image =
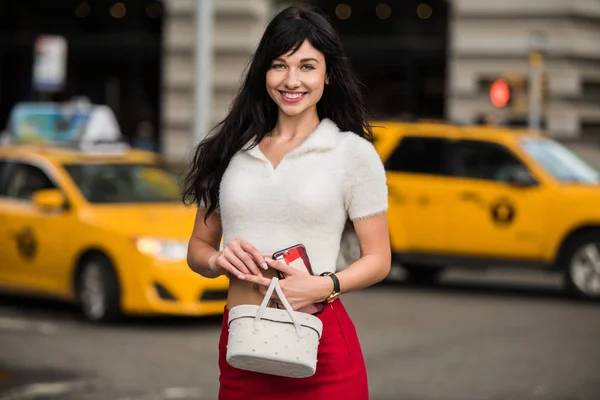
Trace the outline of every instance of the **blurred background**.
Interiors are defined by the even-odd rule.
[[[192,147],[225,116],[249,60],[271,16],[290,4],[311,4],[324,10],[339,33],[353,66],[364,83],[373,119],[390,130],[378,132],[376,146],[388,170],[393,253],[418,249],[419,256],[435,254],[439,231],[447,252],[465,248],[479,258],[395,258],[391,277],[372,289],[344,296],[363,343],[373,399],[457,400],[600,399],[600,312],[597,301],[574,301],[600,298],[600,191],[596,169],[600,167],[600,0],[104,0],[1,0],[0,5],[0,349],[0,400],[35,399],[215,399],[218,387],[217,346],[227,281],[201,279],[187,269],[184,256],[195,210],[179,205],[178,183]],[[497,185],[500,189],[463,182],[438,184],[429,167],[436,160],[420,155],[434,147],[396,147],[409,133],[457,137],[459,127],[468,127],[480,141],[494,143],[517,132],[532,140],[549,140],[546,152],[530,152],[515,141],[512,149],[528,173]],[[505,199],[480,218],[477,209],[404,209],[401,199],[435,205],[435,194],[477,189],[485,202]],[[488,269],[501,263],[496,255],[527,254],[523,248],[536,248],[535,265]],[[349,230],[343,239],[340,269],[359,255],[356,239]],[[125,142],[128,146],[81,147],[73,137]],[[504,163],[482,150],[478,173]],[[393,161],[396,148],[410,164]],[[451,262],[458,267],[442,273],[441,265]],[[422,193],[412,190],[421,184],[428,185]],[[506,221],[516,229],[503,231]],[[480,179],[478,174],[455,177]],[[398,238],[405,229],[408,242]]]
[[[430,1],[315,1],[304,2],[319,6],[327,13],[342,36],[347,52],[367,88],[374,118],[431,118],[463,123],[485,121],[488,116],[505,124],[527,126],[528,111],[527,90],[532,64],[542,62],[544,67],[541,97],[540,124],[554,137],[566,140],[594,140],[600,133],[600,79],[598,75],[598,4],[592,0],[555,1],[540,3],[533,0],[490,2],[482,0]],[[0,125],[4,127],[11,109],[17,102],[44,99],[61,101],[84,95],[94,103],[109,105],[115,113],[125,135],[130,138],[148,121],[160,153],[172,163],[184,158],[192,138],[195,110],[195,78],[203,82],[209,119],[201,122],[201,127],[213,125],[225,115],[247,62],[267,22],[275,11],[291,3],[283,0],[215,0],[214,5],[199,3],[210,16],[196,15],[196,2],[191,0],[159,1],[134,0],[124,1],[58,1],[26,0],[1,2]],[[58,89],[46,92],[34,70],[36,57],[35,44],[40,35],[58,35],[64,39],[63,49],[53,53],[48,62],[56,76]],[[500,79],[506,82],[512,95],[509,101],[495,104],[489,100],[491,84]],[[198,24],[204,17],[211,28],[205,36]],[[201,74],[195,60],[196,52],[201,53]],[[540,54],[544,61],[534,60],[533,53]]]

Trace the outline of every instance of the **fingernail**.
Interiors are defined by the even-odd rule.
[[[245,280],[245,276],[241,274],[236,277],[241,280]]]
[[[266,262],[264,262],[260,265],[264,268],[263,269],[267,270],[268,268],[268,266]]]
[[[265,258],[266,262],[269,263],[273,263],[271,262],[275,261],[270,258]]]

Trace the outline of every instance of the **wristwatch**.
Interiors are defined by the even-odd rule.
[[[320,275],[323,276],[329,276],[333,281],[334,285],[332,293],[328,296],[325,300],[326,303],[330,303],[337,299],[341,293],[340,283],[339,280],[335,274],[330,272],[326,272]]]

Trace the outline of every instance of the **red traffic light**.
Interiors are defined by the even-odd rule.
[[[508,103],[511,97],[510,88],[508,84],[503,79],[498,79],[493,82],[490,88],[490,99],[494,106],[499,107],[505,107]]]

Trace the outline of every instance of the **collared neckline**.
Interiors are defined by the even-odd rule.
[[[299,145],[287,153],[284,158],[292,157],[304,154],[312,151],[319,152],[331,150],[336,146],[336,137],[339,129],[335,123],[329,119],[325,118],[319,124],[315,130]],[[258,145],[248,149],[253,144],[254,140],[250,140],[243,148],[250,155],[263,160],[270,162],[262,152]]]

